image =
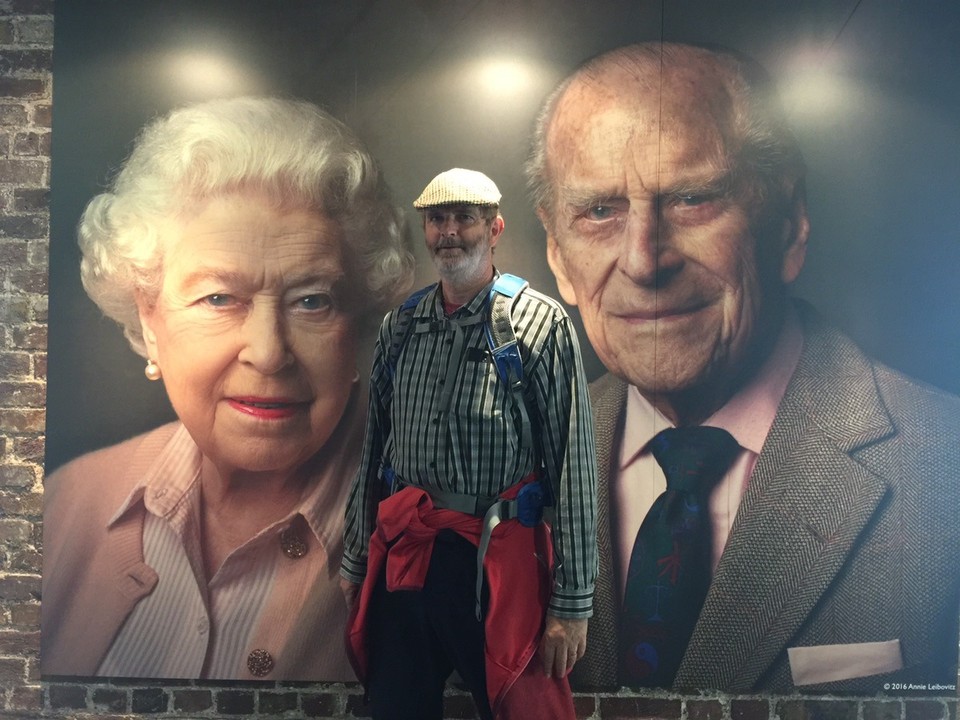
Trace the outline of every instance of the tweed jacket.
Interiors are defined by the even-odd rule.
[[[94,676],[115,637],[136,605],[156,588],[159,574],[143,559],[143,530],[147,509],[138,501],[113,524],[109,520],[181,427],[179,423],[170,423],[133,439],[82,456],[54,472],[45,481],[41,671],[44,676]],[[342,641],[347,612],[339,586],[340,545],[324,547],[314,534],[305,529],[300,538],[307,544],[304,557],[282,564],[249,642],[237,659],[235,680],[354,680]],[[344,441],[333,462],[331,477],[349,478],[355,471],[358,439]],[[267,649],[275,663],[267,676],[252,676],[246,658],[252,649]],[[342,518],[345,492],[341,492],[339,506],[328,510]]]
[[[823,322],[810,307],[800,304],[805,345],[745,492],[703,608],[673,687],[728,691],[875,693],[887,683],[910,682],[927,686],[935,694],[956,695],[960,583],[960,523],[955,515],[960,504],[960,398],[926,386],[865,357],[849,338]],[[608,479],[615,472],[626,401],[627,383],[608,374],[591,385],[598,451],[598,539],[600,567],[586,655],[574,669],[574,688],[617,686],[618,593],[612,551]],[[787,648],[889,641],[899,640],[903,667],[898,671],[794,688]]]

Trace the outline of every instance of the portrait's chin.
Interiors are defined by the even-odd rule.
[[[290,473],[305,465],[321,448],[314,443],[307,445],[294,442],[252,437],[239,437],[229,444],[221,444],[211,451],[210,458],[218,468],[224,468],[246,473]]]

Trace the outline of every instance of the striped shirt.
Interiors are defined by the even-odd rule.
[[[97,670],[98,675],[116,677],[247,679],[350,680],[354,677],[341,643],[317,636],[308,639],[310,647],[304,652],[302,635],[326,624],[331,633],[342,632],[347,610],[331,567],[339,565],[343,505],[346,495],[343,471],[356,465],[350,444],[344,444],[323,463],[296,508],[233,551],[209,582],[204,581],[200,525],[201,501],[200,474],[202,455],[184,427],[180,426],[146,474],[138,481],[111,521],[111,525],[130,511],[144,511],[143,559],[160,576],[154,591],[141,600],[128,616]],[[253,652],[269,653],[275,668],[266,676],[253,676],[247,662]]]
[[[556,561],[549,613],[560,617],[585,618],[591,615],[596,566],[596,463],[591,408],[576,335],[566,312],[553,300],[528,288],[519,296],[513,307],[512,322],[519,344],[524,373],[523,392],[533,431],[531,447],[522,447],[521,416],[509,388],[499,379],[485,339],[489,286],[447,318],[444,313],[439,287],[428,292],[415,308],[410,332],[396,360],[392,381],[384,348],[389,348],[400,313],[394,310],[383,321],[374,355],[366,433],[360,469],[348,500],[342,575],[358,583],[365,576],[368,540],[375,526],[377,504],[382,495],[381,465],[385,457],[403,483],[476,496],[496,496],[538,468],[549,483],[556,506],[552,534]]]

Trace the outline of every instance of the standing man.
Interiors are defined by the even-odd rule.
[[[763,69],[736,53],[652,42],[614,50],[580,67],[548,100],[540,117],[528,174],[547,237],[548,260],[565,301],[579,306],[590,341],[609,372],[591,387],[598,443],[598,536],[600,570],[587,656],[577,669],[582,683],[652,685],[746,691],[875,692],[904,682],[949,695],[956,691],[960,526],[955,517],[960,497],[960,399],[920,384],[872,360],[807,305],[789,300],[788,287],[803,267],[809,230],[803,161]],[[672,474],[696,453],[685,451],[664,459],[680,437],[711,450],[693,459],[696,488],[676,487]],[[703,563],[683,564],[692,535]]]
[[[375,351],[365,443],[360,469],[348,503],[342,585],[351,605],[364,582],[348,637],[375,718],[441,719],[444,683],[455,668],[471,691],[483,718],[574,718],[567,673],[584,653],[596,571],[594,434],[577,338],[569,319],[559,304],[494,269],[492,255],[504,229],[498,187],[483,173],[456,168],[436,175],[413,205],[421,212],[426,245],[441,281],[385,317]],[[553,517],[552,531],[538,517],[543,510]],[[394,493],[381,503],[386,482]],[[505,351],[514,364],[499,361]]]

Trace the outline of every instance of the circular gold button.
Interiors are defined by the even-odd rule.
[[[280,542],[282,551],[288,558],[295,559],[299,559],[307,554],[308,548],[306,543],[294,528],[288,528],[281,533]]]
[[[274,666],[274,661],[270,653],[262,649],[256,649],[249,654],[247,661],[247,666],[251,674],[256,677],[263,677],[269,674]]]

